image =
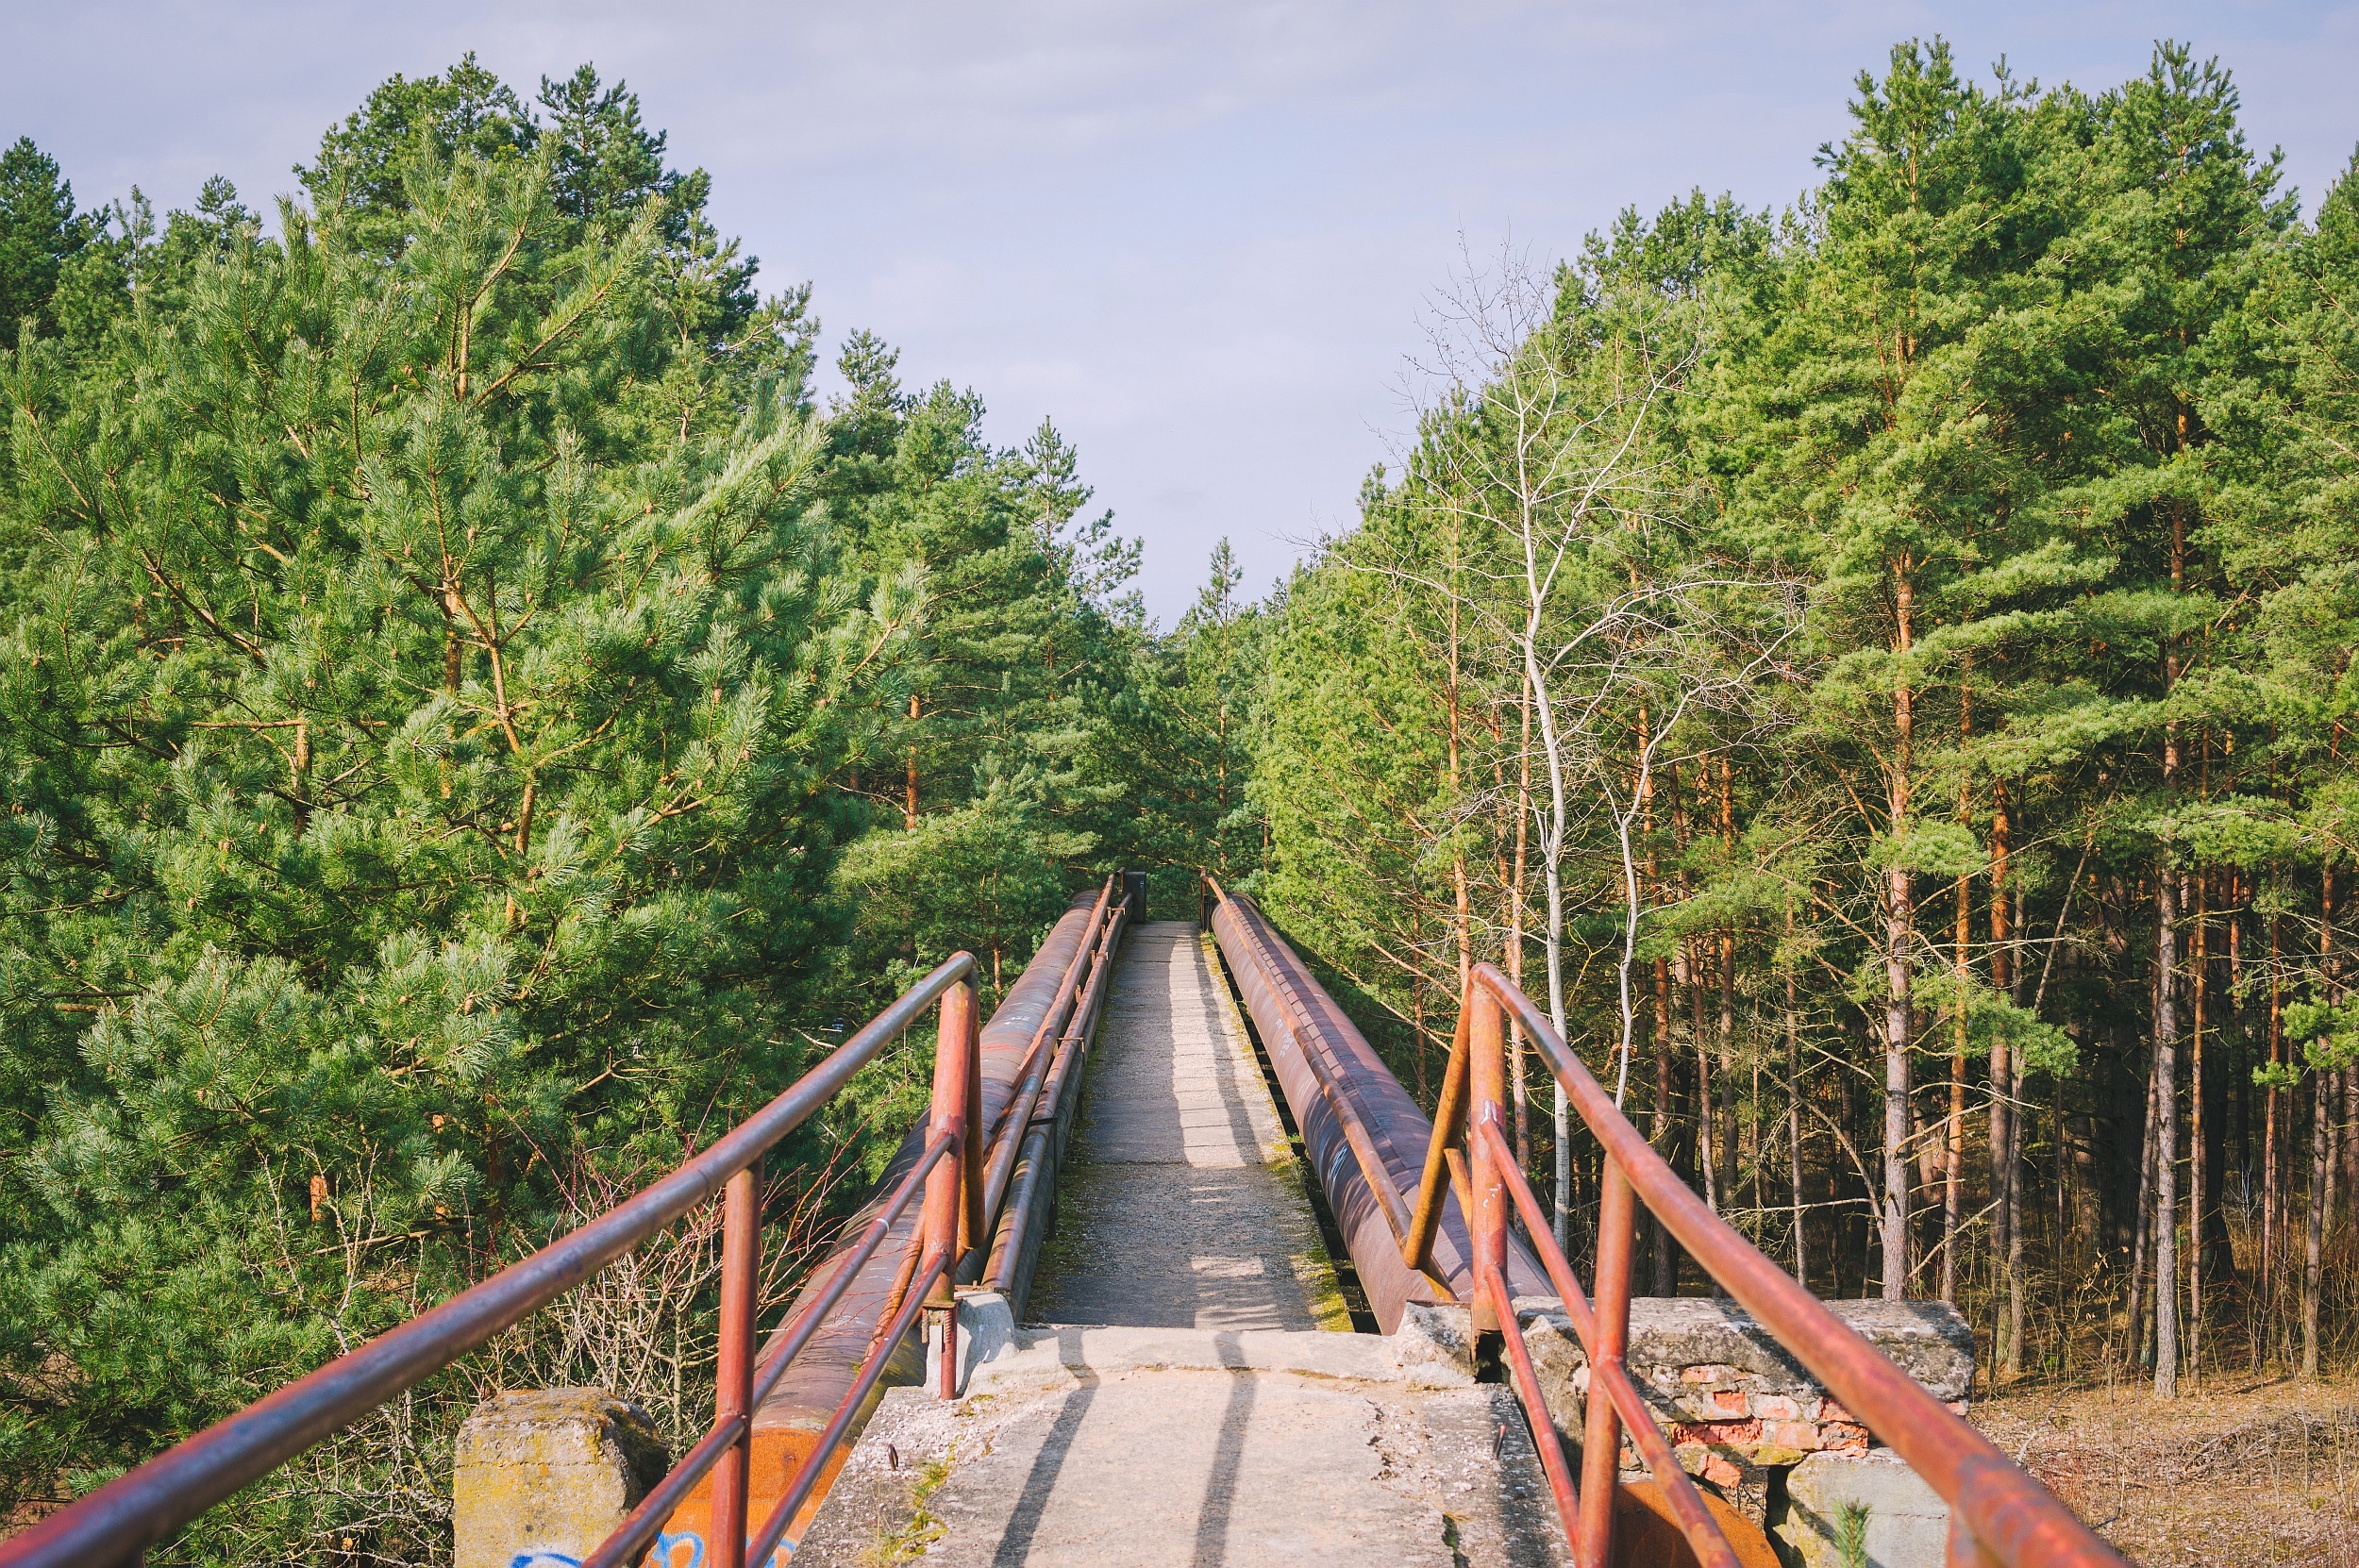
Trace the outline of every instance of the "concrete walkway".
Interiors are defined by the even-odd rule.
[[[795,1568],[841,1568],[919,1560],[939,1568],[1562,1568],[1567,1560],[1554,1510],[1522,1419],[1506,1387],[1474,1384],[1470,1363],[1419,1336],[1063,1327],[1022,1332],[973,1373],[966,1399],[945,1404],[921,1389],[895,1389],[884,1401],[793,1558]]]
[[[1026,1317],[1039,1323],[1269,1330],[1350,1326],[1300,1176],[1210,937],[1190,922],[1142,924],[1129,935],[1083,1083],[1081,1109],[1060,1184],[1056,1225],[1039,1265]]]

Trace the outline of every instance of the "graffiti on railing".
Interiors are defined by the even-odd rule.
[[[693,1531],[659,1534],[644,1561],[643,1568],[704,1568],[705,1543],[701,1535]],[[531,1548],[513,1553],[508,1568],[582,1568],[583,1560],[563,1552],[543,1548]],[[774,1552],[768,1560],[768,1568],[784,1568],[784,1552]]]

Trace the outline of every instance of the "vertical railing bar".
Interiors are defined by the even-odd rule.
[[[1576,1489],[1563,1438],[1548,1408],[1502,1274],[1495,1270],[1482,1272],[1477,1294],[1489,1294],[1502,1325],[1501,1336],[1510,1362],[1515,1391],[1523,1406],[1533,1441],[1569,1543],[1577,1538],[1576,1527],[1581,1507],[1581,1494]],[[1606,1568],[1603,1560],[1585,1560],[1576,1554],[1577,1568]],[[1611,1477],[1605,1493],[1610,1506],[1613,1488]]]
[[[955,1279],[971,1226],[970,1213],[979,1175],[975,1162],[979,1132],[976,1067],[975,987],[962,982],[944,993],[938,1013],[931,1113],[932,1136],[952,1139],[954,1154],[929,1174],[922,1226],[931,1246],[946,1251],[950,1263],[930,1281],[923,1303],[927,1315],[941,1329],[942,1356],[939,1393],[945,1399],[956,1397],[958,1335]]]
[[[715,1419],[744,1424],[745,1431],[721,1459],[714,1472],[711,1507],[710,1548],[711,1568],[743,1568],[750,1464],[750,1422],[755,1355],[755,1326],[761,1245],[757,1162],[730,1177],[724,1195],[723,1253]]]
[[[981,1126],[980,1022],[978,989],[971,983],[945,994],[945,1003],[956,999],[963,1026],[958,1048],[964,1079],[963,1140],[960,1160],[962,1196],[958,1258],[962,1261],[970,1252],[989,1246],[990,1235],[983,1206],[985,1196],[984,1163],[986,1156]],[[958,1275],[961,1269],[955,1264],[951,1274]]]
[[[1611,1561],[1614,1488],[1617,1483],[1621,1429],[1618,1415],[1595,1369],[1602,1364],[1621,1368],[1626,1358],[1635,1218],[1633,1194],[1617,1163],[1607,1158],[1600,1199],[1598,1243],[1593,1284],[1596,1295],[1589,1343],[1592,1383],[1584,1410],[1582,1506],[1575,1553],[1579,1561],[1601,1566]]]
[[[1479,1135],[1500,1123],[1505,1087],[1501,1032],[1502,1011],[1497,999],[1478,990],[1468,996],[1467,1113],[1469,1128],[1477,1133],[1470,1153],[1474,1211],[1469,1216],[1473,1252],[1472,1327],[1477,1336],[1502,1330],[1503,1325],[1496,1319],[1497,1308],[1479,1286],[1488,1274],[1505,1277],[1507,1219],[1503,1174],[1493,1142]]]

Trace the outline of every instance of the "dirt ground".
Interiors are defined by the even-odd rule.
[[[2225,1568],[2298,1563],[2313,1568],[2359,1568],[2359,1384],[2269,1380],[2220,1376],[2166,1405],[2143,1386],[2025,1392],[1976,1402],[1971,1418],[1991,1439],[2044,1481],[2135,1562],[2157,1568],[2201,1564]]]

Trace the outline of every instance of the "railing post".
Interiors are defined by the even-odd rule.
[[[985,1144],[981,1121],[982,1102],[979,1040],[980,1024],[978,985],[970,976],[945,997],[963,1019],[962,1054],[964,1065],[964,1128],[961,1161],[962,1200],[959,1259],[979,1248],[987,1249],[993,1236],[984,1212],[987,1192],[985,1165],[990,1152]]]
[[[975,1026],[975,992],[971,979],[963,978],[945,992],[940,1002],[929,1137],[952,1136],[958,1141],[929,1173],[923,1218],[924,1256],[946,1247],[950,1260],[929,1288],[925,1306],[928,1316],[941,1330],[943,1347],[939,1393],[944,1398],[956,1398],[958,1382],[955,1277],[966,1232],[979,1233],[979,1225],[969,1214],[980,1202],[979,1065]]]
[[[725,1190],[716,1412],[719,1418],[744,1417],[746,1429],[718,1463],[713,1476],[710,1519],[711,1568],[743,1568],[746,1534],[752,1385],[755,1368],[755,1327],[761,1243],[759,1235],[758,1162],[729,1178]]]
[[[1482,1284],[1488,1276],[1505,1277],[1507,1205],[1503,1177],[1485,1141],[1469,1138],[1476,1212],[1469,1217],[1473,1253],[1472,1327],[1478,1335],[1500,1331],[1497,1310]],[[1479,982],[1468,987],[1469,1028],[1469,1125],[1502,1125],[1504,1087],[1501,1007],[1497,997]]]
[[[1617,1161],[1609,1156],[1604,1162],[1593,1299],[1594,1327],[1589,1386],[1585,1406],[1578,1543],[1574,1557],[1581,1568],[1601,1568],[1610,1561],[1621,1439],[1620,1418],[1599,1376],[1599,1365],[1621,1366],[1627,1350],[1635,1214],[1634,1194]]]

